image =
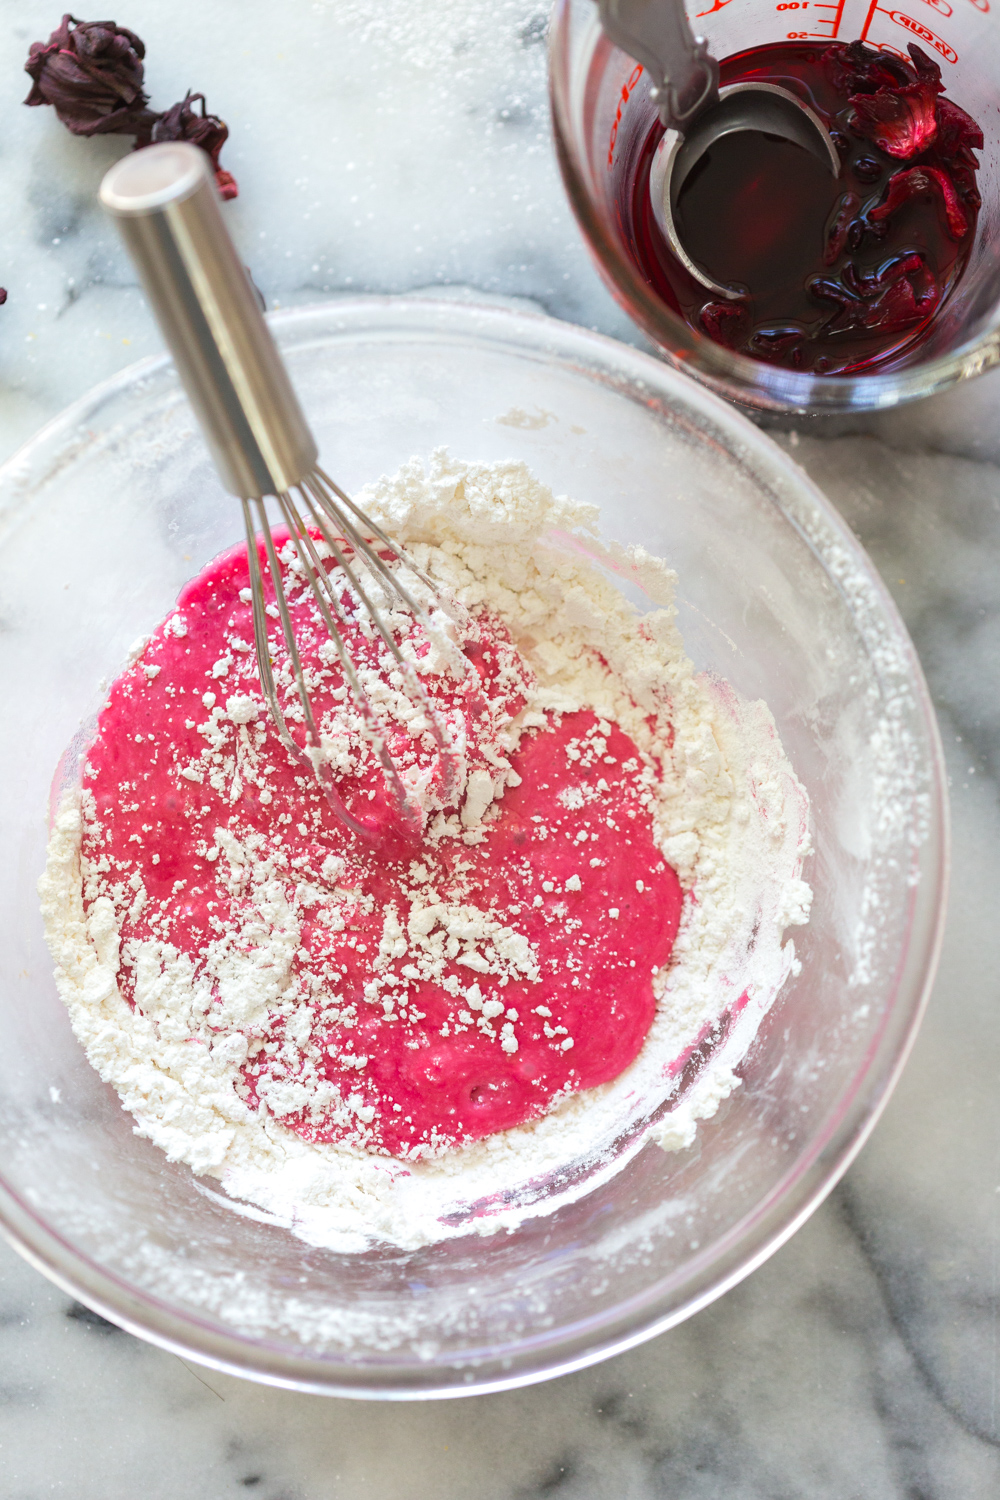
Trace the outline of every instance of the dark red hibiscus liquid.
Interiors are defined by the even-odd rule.
[[[702,158],[684,184],[674,212],[679,234],[690,257],[716,281],[742,289],[737,300],[714,297],[671,254],[653,216],[648,187],[650,163],[664,130],[658,122],[650,129],[621,205],[623,228],[636,263],[655,292],[693,327],[726,346],[770,363],[820,374],[854,373],[872,369],[921,338],[962,273],[974,239],[980,201],[975,182],[982,135],[972,118],[943,96],[938,64],[914,46],[909,60],[855,43],[781,42],[734,55],[721,63],[722,85],[755,79],[777,82],[810,104],[830,130],[842,164],[838,178],[806,148],[757,131],[724,136]]]

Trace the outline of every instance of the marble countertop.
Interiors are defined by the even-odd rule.
[[[912,409],[777,435],[834,501],[876,560],[913,633],[937,706],[951,774],[955,849],[951,914],[937,986],[917,1047],[881,1124],[840,1186],[793,1240],[738,1288],[674,1331],[594,1369],[521,1392],[430,1404],[381,1405],[294,1395],[204,1371],[138,1341],[87,1312],[0,1244],[0,1498],[13,1500],[67,1493],[77,1500],[213,1500],[247,1493],[268,1500],[598,1500],[793,1500],[965,1500],[1000,1494],[998,1302],[1000,1255],[1000,925],[995,914],[1000,877],[1000,422],[1000,373]],[[503,296],[641,343],[596,279],[562,194],[548,136],[542,0],[219,0],[129,0],[115,15],[146,39],[148,87],[157,108],[200,88],[233,130],[222,160],[241,182],[229,222],[271,307],[348,293],[428,290]],[[0,226],[0,281],[11,294],[0,314],[0,457],[96,381],[160,345],[115,239],[94,208],[95,185],[122,143],[71,139],[48,110],[22,110],[26,47],[58,24],[58,10],[33,0],[1,0],[0,153],[7,209]]]

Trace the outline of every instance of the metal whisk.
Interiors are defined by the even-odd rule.
[[[378,587],[415,619],[434,642],[447,650],[448,637],[435,615],[463,623],[454,605],[441,599],[429,577],[318,466],[318,450],[257,301],[257,295],[225,227],[206,154],[188,143],[163,143],[130,154],[108,171],[99,190],[102,204],[116,219],[205,435],[224,485],[242,501],[248,548],[256,654],[261,684],[273,721],[288,751],[311,767],[339,817],[359,835],[369,831],[344,808],[325,759],[265,503],[273,495],[296,548],[298,566],[331,638],[404,824],[417,832],[421,815],[406,790],[346,644],[348,623],[336,579],[325,567],[314,535],[318,533],[404,678],[411,701],[420,708],[439,751],[444,803],[455,796],[458,764],[440,713],[434,709],[411,661],[403,655],[373,595]],[[265,586],[256,537],[261,533],[283,634],[304,718],[306,746],[297,745],[280,707],[268,640]],[[426,608],[399,576],[403,568],[427,590],[432,608]],[[462,671],[470,666],[461,651],[450,648]]]

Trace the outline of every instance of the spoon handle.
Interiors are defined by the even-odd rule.
[[[652,79],[651,97],[657,105],[663,125],[683,134],[693,117],[718,99],[719,70],[717,61],[709,54],[707,40],[694,37],[682,0],[597,0],[601,25],[609,39],[648,70]]]

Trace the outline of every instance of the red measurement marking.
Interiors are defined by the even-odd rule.
[[[622,116],[622,111],[643,72],[643,65],[636,65],[627,82],[623,85],[617,108],[615,119],[611,128],[607,164],[609,169],[613,166],[615,145]]]
[[[979,10],[984,13],[988,13],[990,9],[989,0],[972,0],[972,4]]]
[[[876,12],[883,14],[895,23],[931,46],[947,61],[954,64],[958,61],[957,54],[949,44],[920,22],[900,11],[887,9],[878,5],[877,0],[871,0],[867,17],[860,33],[860,40],[866,41]],[[982,4],[988,4],[988,0],[982,0]],[[927,0],[928,4],[933,4],[933,0]],[[940,5],[935,5],[935,9],[940,9]],[[977,5],[980,0],[973,0]]]
[[[902,27],[935,48],[940,55],[953,64],[957,62],[957,54],[947,43],[928,28],[913,18],[899,11],[883,11],[894,23]]]
[[[712,14],[724,8],[727,4],[731,3],[731,0],[715,0],[710,9],[696,14],[695,19],[700,18],[704,16]]]
[[[923,1],[945,17],[950,17],[953,13],[952,7],[947,0],[925,0]]]
[[[877,0],[870,0],[869,10],[863,27],[860,33],[860,40],[863,41],[867,40],[869,30],[873,20],[877,7]]]
[[[846,0],[815,0],[814,10],[829,9],[834,11],[834,15],[828,18],[816,17],[813,24],[824,25],[831,27],[830,32],[816,35],[828,35],[830,39],[838,37]]]

